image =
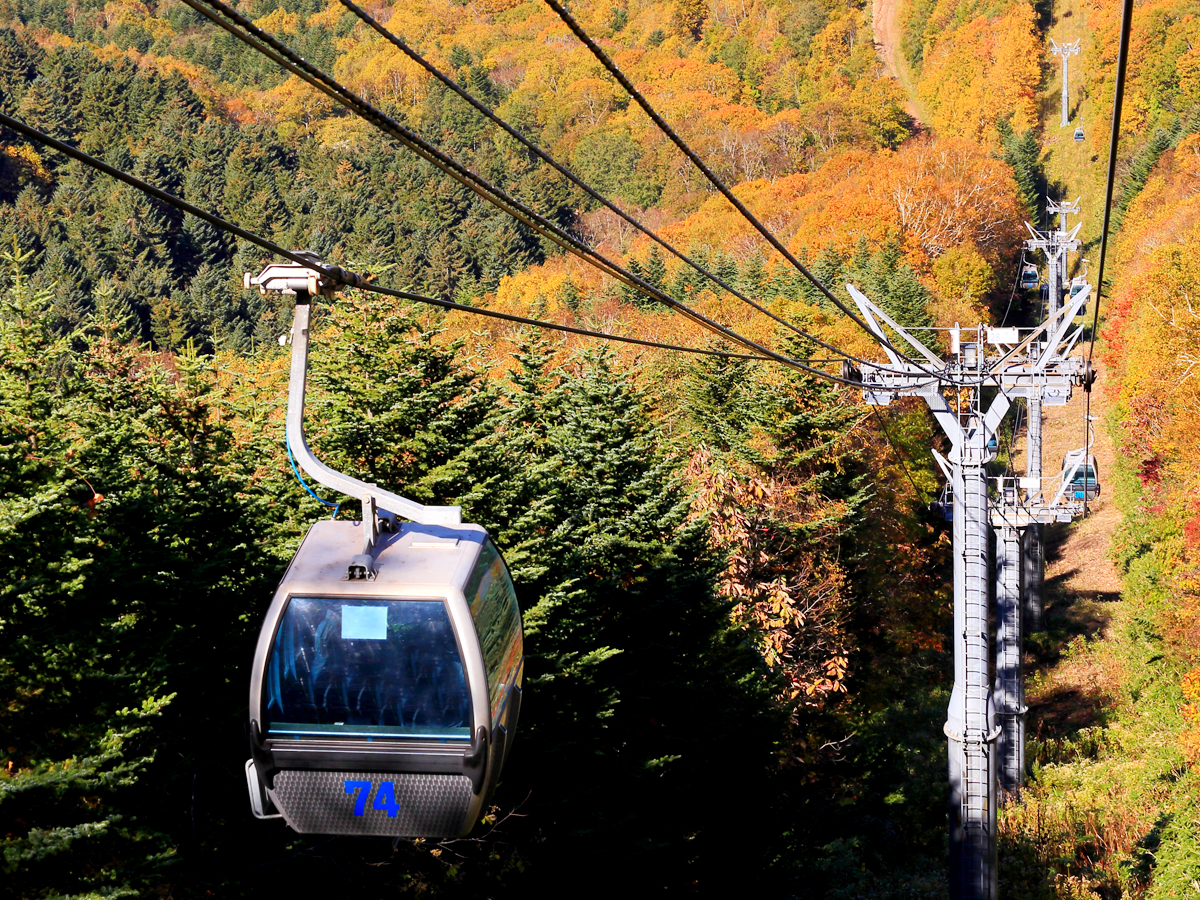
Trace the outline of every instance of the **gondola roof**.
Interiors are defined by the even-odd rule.
[[[294,594],[329,592],[331,582],[345,580],[347,588],[358,586],[363,593],[371,593],[371,586],[394,585],[445,585],[448,575],[472,564],[487,535],[482,527],[472,524],[449,526],[403,523],[396,533],[379,533],[373,553],[373,577],[355,581],[347,578],[348,564],[363,551],[362,522],[341,522],[325,520],[313,524],[284,578],[289,591]]]

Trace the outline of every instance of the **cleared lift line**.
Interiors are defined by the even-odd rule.
[[[1133,6],[1133,0],[1123,0],[1113,109],[1111,126],[1101,241],[1096,287],[1096,303],[1092,318],[1087,355],[1088,366],[1091,367],[1098,325],[1099,306],[1104,284],[1104,271],[1114,189],[1120,128]],[[1091,420],[1090,405],[1091,393],[1089,388],[1085,398],[1085,430]],[[1087,498],[1085,489],[1084,506],[1084,517],[1087,517]]]
[[[675,299],[584,244],[544,217],[453,159],[308,62],[221,0],[183,0],[187,4],[234,36],[375,126],[460,183],[576,256],[621,282],[640,291],[653,300],[681,314],[717,335],[790,367],[833,380],[842,380],[751,340]]]

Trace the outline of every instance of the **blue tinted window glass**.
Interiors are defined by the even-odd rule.
[[[278,630],[269,664],[265,688],[267,732],[274,737],[314,735],[470,738],[471,710],[463,666],[446,609],[442,601],[385,601],[297,597],[290,600]]]
[[[493,723],[497,718],[503,696],[501,685],[511,684],[522,655],[522,623],[514,588],[505,564],[489,539],[482,549],[465,591],[483,654],[489,686],[489,698]]]

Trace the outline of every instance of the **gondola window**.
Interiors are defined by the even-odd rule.
[[[328,736],[469,739],[471,723],[470,703],[460,653],[443,601],[382,601],[292,597],[275,638],[266,684],[267,730],[272,737]]]
[[[513,587],[500,556],[491,541],[486,541],[465,590],[482,649],[489,687],[489,699],[493,721],[497,721],[504,694],[504,687],[512,683],[522,651],[522,639],[519,608]]]

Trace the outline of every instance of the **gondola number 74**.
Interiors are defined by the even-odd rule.
[[[400,809],[400,805],[396,802],[393,781],[383,781],[376,792],[371,808],[386,811],[389,817],[395,817]],[[354,816],[363,816],[372,787],[371,781],[363,780],[345,780],[344,785],[344,793],[349,794],[354,794]]]

